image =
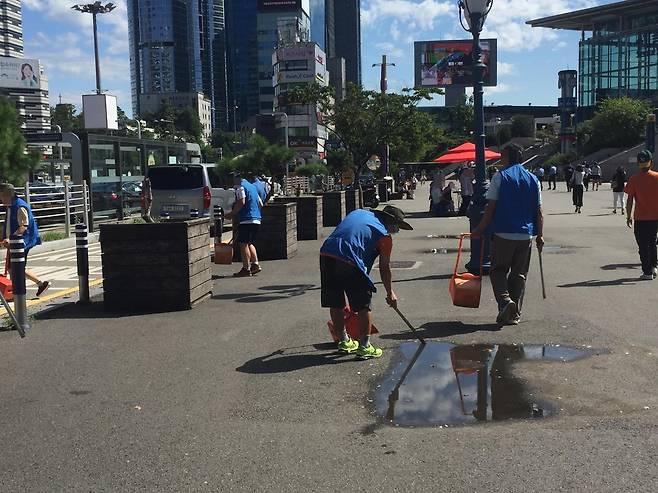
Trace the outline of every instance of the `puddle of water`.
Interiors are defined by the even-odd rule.
[[[400,354],[391,374],[377,385],[375,402],[377,412],[387,423],[398,426],[436,426],[518,419],[539,418],[549,416],[555,412],[556,407],[533,396],[526,389],[522,381],[512,375],[512,366],[517,362],[530,360],[541,361],[570,362],[597,354],[595,350],[556,345],[497,345],[493,344],[459,345],[429,341],[423,346],[411,341],[400,346]]]

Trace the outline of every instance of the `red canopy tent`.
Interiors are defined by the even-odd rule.
[[[470,161],[475,161],[475,145],[469,141],[452,149],[450,149],[444,154],[434,159],[433,162],[441,164],[454,163]],[[497,159],[501,157],[501,154],[485,148],[485,160]]]

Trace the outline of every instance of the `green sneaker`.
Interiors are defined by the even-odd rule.
[[[359,346],[356,351],[356,355],[358,359],[364,360],[368,359],[381,357],[383,352],[381,348],[376,347],[370,343],[368,346]]]
[[[358,342],[351,339],[346,340],[348,341],[340,342],[338,344],[338,352],[344,354],[350,354],[358,350],[359,346]]]

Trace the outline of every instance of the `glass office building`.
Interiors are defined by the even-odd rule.
[[[658,107],[658,0],[628,0],[527,22],[534,27],[543,27],[581,31],[581,39],[579,43],[579,77],[578,92],[579,106],[583,108],[592,107],[604,99],[625,96],[649,100]]]

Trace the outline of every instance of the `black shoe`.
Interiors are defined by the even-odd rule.
[[[39,284],[39,286],[36,295],[38,298],[44,292],[48,289],[49,285],[49,281],[44,281]]]

